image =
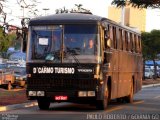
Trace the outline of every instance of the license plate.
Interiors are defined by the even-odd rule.
[[[68,100],[68,96],[55,96],[55,100]]]

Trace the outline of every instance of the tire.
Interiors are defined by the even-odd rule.
[[[118,103],[122,103],[124,101],[123,98],[118,98],[116,99]]]
[[[25,81],[23,80],[24,81],[20,81],[20,87],[24,88],[25,86]]]
[[[38,102],[39,109],[44,110],[48,110],[50,105],[50,102],[48,98],[40,98],[37,100]]]
[[[12,88],[11,82],[9,82],[7,86],[7,90],[11,90]]]
[[[107,108],[108,104],[108,98],[109,94],[108,87],[105,87],[104,92],[104,96],[103,100],[97,100],[96,103],[96,108],[99,110],[105,110]]]
[[[134,92],[133,88],[133,84],[132,82],[130,90],[130,94],[129,95],[125,97],[125,101],[128,103],[133,103],[133,90]]]

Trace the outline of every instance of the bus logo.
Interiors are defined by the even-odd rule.
[[[74,68],[64,67],[33,67],[33,74],[37,74],[38,72],[38,74],[49,73],[62,74],[74,74],[75,73],[75,69]]]

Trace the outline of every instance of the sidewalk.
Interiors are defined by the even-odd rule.
[[[36,106],[38,105],[37,101],[33,100],[35,101],[25,101],[24,103],[16,104],[8,105],[0,106],[0,112],[1,112],[4,111],[2,112],[15,109],[26,108]],[[143,85],[142,88],[143,90],[143,88],[152,87],[160,86],[160,81],[159,83],[147,84]]]
[[[36,106],[39,104],[35,101],[31,101],[33,102],[22,103],[20,104],[16,104],[4,106],[0,106],[0,112],[5,111],[14,110],[15,109],[26,108]]]

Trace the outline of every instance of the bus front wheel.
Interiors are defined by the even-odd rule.
[[[10,81],[7,86],[7,89],[10,90],[12,89],[12,86]]]
[[[108,104],[108,99],[109,93],[108,88],[107,86],[104,90],[104,95],[103,100],[97,100],[96,103],[96,108],[100,110],[105,110],[107,108]]]
[[[39,108],[42,110],[46,110],[49,109],[50,103],[49,99],[47,98],[39,98],[38,100],[37,98]]]

